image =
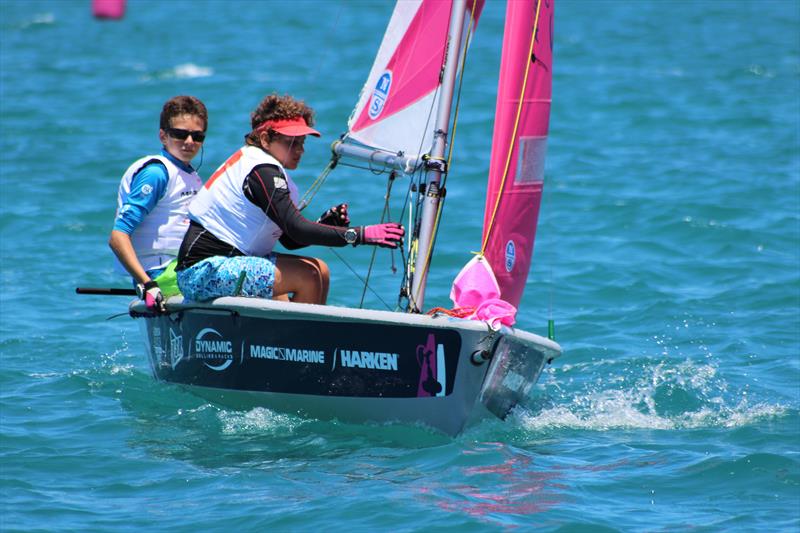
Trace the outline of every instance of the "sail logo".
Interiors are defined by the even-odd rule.
[[[174,370],[178,364],[183,358],[184,355],[183,350],[183,336],[175,333],[172,328],[169,329],[170,337],[170,361],[172,369]]]
[[[325,364],[325,351],[321,350],[313,350],[257,345],[250,345],[250,357],[258,359],[266,359],[305,363]]]
[[[398,364],[399,354],[395,353],[375,352],[366,351],[346,350],[337,348],[334,353],[332,370],[336,368],[337,359],[342,368],[361,368],[394,371],[398,371]]]
[[[392,82],[392,75],[391,71],[387,70],[381,76],[378,80],[372,94],[368,110],[369,117],[374,120],[379,117],[383,110],[388,97]]]
[[[506,245],[505,250],[505,268],[507,272],[511,272],[514,266],[516,257],[516,248],[515,244],[513,240],[509,240]]]
[[[231,341],[225,340],[219,332],[212,328],[204,328],[195,337],[193,358],[217,361],[224,361],[219,364],[211,364],[204,362],[207,367],[216,371],[222,371],[229,367],[233,361],[233,345]]]

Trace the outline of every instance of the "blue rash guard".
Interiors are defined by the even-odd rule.
[[[130,193],[126,199],[115,220],[113,229],[131,235],[144,219],[153,209],[165,194],[169,178],[167,170],[163,164],[159,163],[145,165],[132,179]],[[161,154],[183,170],[193,172],[192,166],[181,161],[162,148]]]

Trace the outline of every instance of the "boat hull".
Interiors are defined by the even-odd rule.
[[[166,315],[152,315],[138,302],[131,302],[130,315],[140,318],[155,379],[187,386],[195,393],[211,401],[236,408],[263,407],[320,419],[337,419],[349,422],[399,422],[430,426],[452,436],[460,433],[468,422],[491,412],[502,419],[517,404],[526,400],[543,367],[561,352],[555,342],[526,332],[504,328],[496,333],[480,322],[450,318],[232,297],[201,304],[171,298]]]

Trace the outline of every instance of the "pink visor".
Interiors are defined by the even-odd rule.
[[[312,135],[320,138],[320,133],[316,130],[308,126],[308,125],[303,117],[295,117],[295,118],[276,120],[267,120],[257,127],[255,131],[259,132],[271,129],[285,136],[296,137],[306,135]]]

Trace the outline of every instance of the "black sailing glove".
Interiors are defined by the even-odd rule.
[[[350,222],[348,211],[348,207],[346,203],[342,203],[337,206],[333,206],[322,214],[317,221],[317,223],[333,226],[344,227],[348,227]]]

